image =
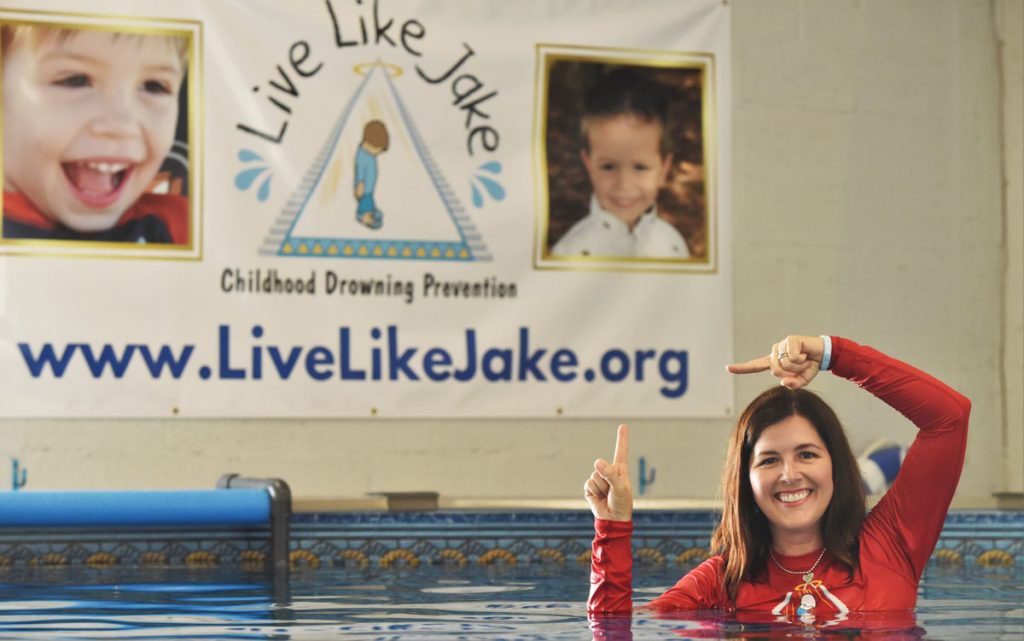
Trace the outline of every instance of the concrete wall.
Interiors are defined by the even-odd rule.
[[[830,333],[849,336],[899,356],[943,378],[974,401],[968,457],[957,504],[991,506],[993,492],[1022,490],[1021,217],[1021,0],[733,0],[735,342],[737,360],[762,355],[772,341],[788,333]],[[728,420],[631,421],[629,416],[610,416],[605,420],[464,421],[210,421],[0,420],[0,457],[15,457],[29,470],[28,489],[209,487],[223,471],[286,478],[298,499],[360,498],[373,491],[432,490],[452,499],[551,499],[582,507],[579,490],[595,456],[610,456],[617,422],[628,421],[633,425],[632,459],[644,456],[658,475],[645,499],[712,501],[716,495]],[[817,388],[841,414],[857,451],[883,435],[909,442],[914,432],[897,414],[851,385],[824,375]],[[760,377],[736,382],[739,408],[772,381]]]
[[[1024,165],[1024,38],[1024,3],[1020,0],[1000,0],[996,5],[996,24],[1001,50],[1003,137],[1004,216],[1005,256],[1003,287],[1004,293],[1003,359],[1005,411],[1003,450],[1005,491],[1020,493],[1024,491],[1024,375],[1022,356],[1024,352],[1024,305],[1021,300],[1024,289]]]

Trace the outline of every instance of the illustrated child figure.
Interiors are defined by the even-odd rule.
[[[373,120],[366,123],[364,127],[363,139],[356,153],[355,164],[354,192],[357,203],[356,220],[367,227],[374,230],[379,229],[383,223],[383,215],[377,207],[374,200],[374,194],[378,173],[376,156],[387,150],[389,145],[389,135],[384,123],[378,120]]]
[[[569,256],[689,258],[689,251],[685,240],[675,227],[657,215],[656,202],[659,188],[664,185],[672,162],[669,135],[667,129],[668,99],[661,85],[628,68],[621,68],[605,75],[585,96],[581,121],[582,148],[580,155],[593,189],[589,215],[573,225],[552,248],[552,256]]]
[[[187,41],[183,38],[44,26],[8,25],[0,28],[3,65],[3,239],[18,238],[184,244],[189,242],[187,197],[148,192],[174,141],[178,117],[178,97],[185,73]]]

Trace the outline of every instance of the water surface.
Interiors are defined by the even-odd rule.
[[[35,639],[343,639],[386,641],[440,639],[640,641],[650,639],[1013,639],[1024,639],[1024,568],[993,570],[929,567],[921,589],[916,613],[854,614],[841,621],[778,622],[767,616],[707,612],[662,614],[647,613],[589,621],[585,612],[588,572],[583,566],[535,566],[395,569],[382,571],[322,568],[294,573],[287,583],[267,581],[262,575],[235,570],[148,570],[125,568],[94,569],[68,568],[10,570],[0,576],[0,638]],[[654,597],[676,581],[682,569],[639,567],[635,583],[638,602]]]

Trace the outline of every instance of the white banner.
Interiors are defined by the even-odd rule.
[[[0,414],[8,416],[243,416],[294,417],[723,416],[732,410],[732,385],[723,368],[731,359],[729,7],[718,0],[575,1],[431,0],[95,1],[85,15],[72,0],[8,2],[0,14],[3,37],[3,224],[0,244]]]

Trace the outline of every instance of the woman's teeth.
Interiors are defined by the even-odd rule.
[[[810,494],[810,490],[803,490],[803,491],[792,493],[780,493],[779,496],[780,500],[785,503],[797,502],[805,498]]]

